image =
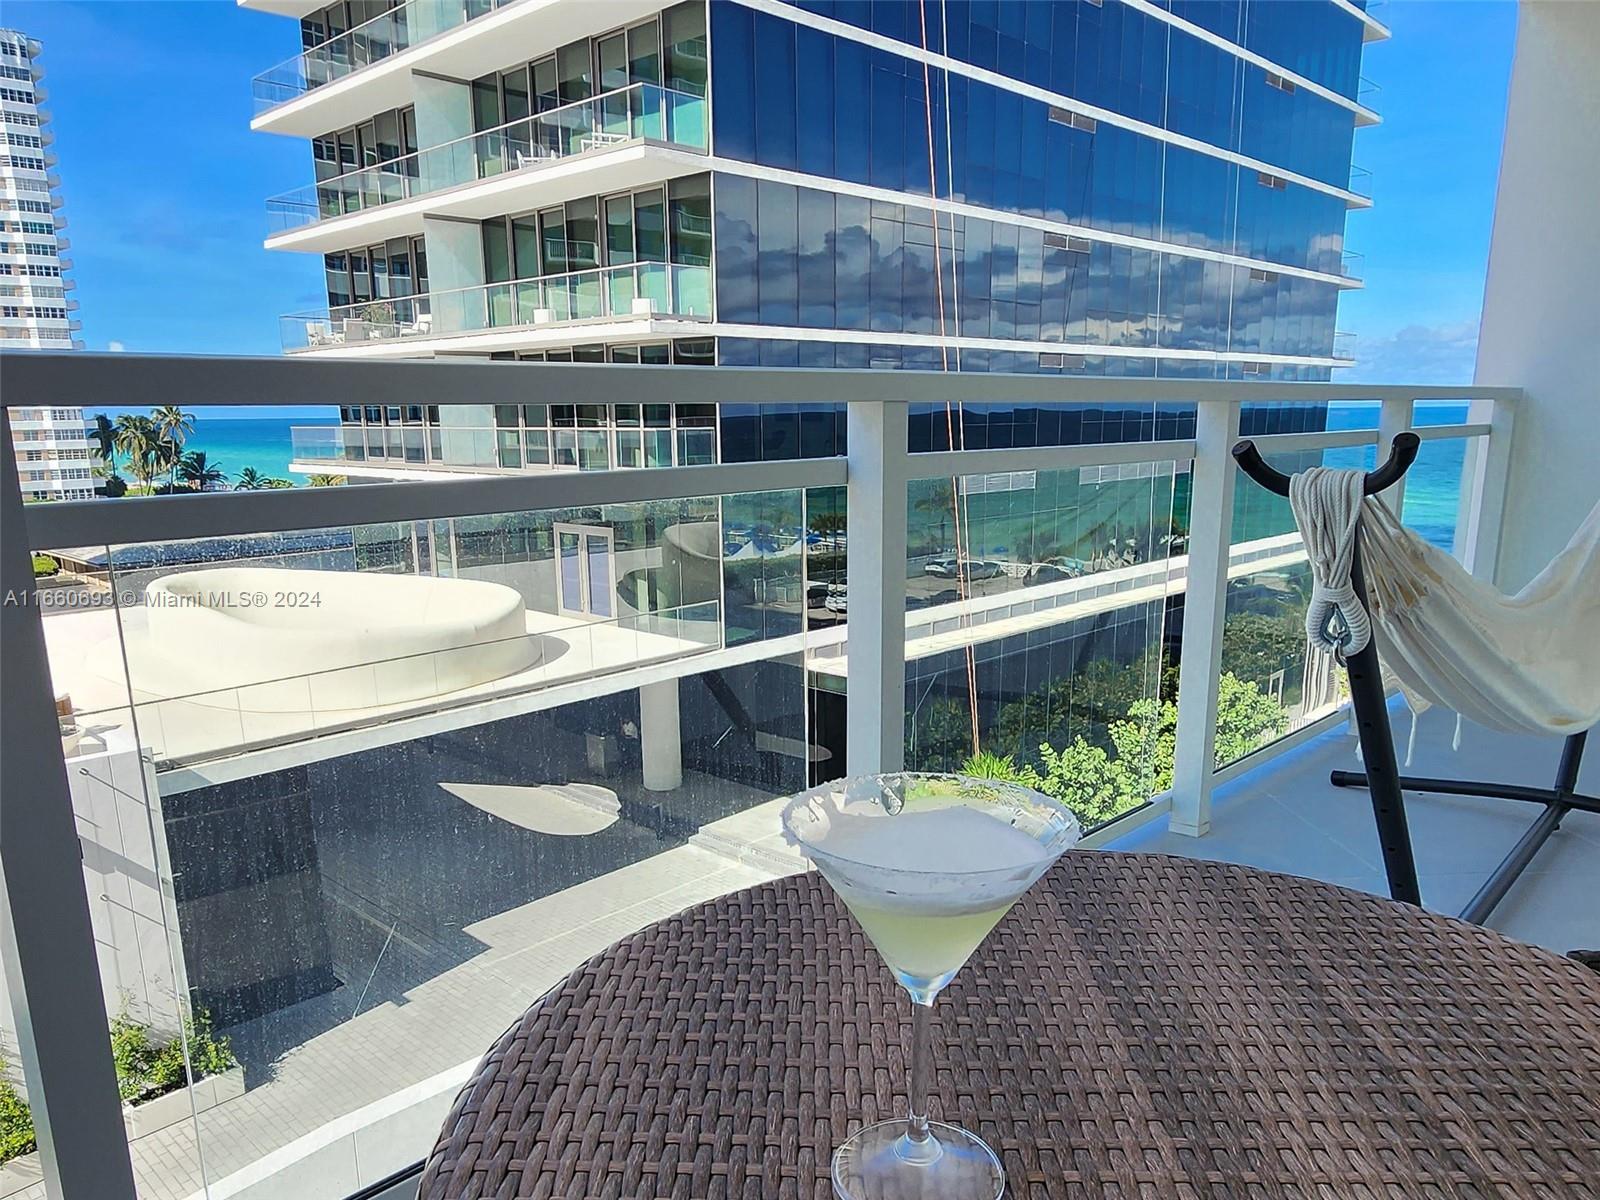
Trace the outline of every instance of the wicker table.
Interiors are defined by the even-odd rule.
[[[1180,857],[1071,853],[998,926],[936,1006],[932,1114],[978,1131],[1002,1156],[1009,1198],[1600,1197],[1600,975],[1494,933],[1317,882]],[[831,1149],[863,1123],[903,1112],[910,1005],[845,911],[815,875],[798,875],[706,903],[619,942],[542,998],[496,1043],[458,1098],[423,1174],[422,1200],[487,1197],[827,1199]]]

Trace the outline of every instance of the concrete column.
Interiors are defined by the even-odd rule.
[[[422,151],[473,134],[470,83],[414,71],[413,80],[418,146]]]
[[[676,678],[642,685],[639,690],[640,718],[640,735],[643,765],[643,782],[646,789],[653,791],[673,791],[682,785],[682,751],[680,727],[679,686]]]
[[[481,226],[478,221],[427,215],[423,220],[427,257],[431,325],[434,333],[483,329],[488,323],[486,297],[480,289],[487,280]]]
[[[1600,4],[1524,0],[1518,7],[1518,25],[1475,376],[1476,384],[1522,387],[1527,397],[1516,418],[1516,448],[1509,464],[1509,491],[1504,504],[1504,539],[1493,526],[1474,531],[1480,547],[1476,566],[1481,572],[1498,552],[1497,584],[1505,590],[1520,588],[1562,549],[1596,501],[1595,463],[1600,454],[1600,343],[1595,336],[1594,280],[1600,259],[1600,226],[1595,219],[1595,198],[1600,185]]]

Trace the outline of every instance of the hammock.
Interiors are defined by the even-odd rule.
[[[1452,557],[1405,528],[1386,505],[1374,497],[1362,498],[1363,472],[1318,467],[1292,477],[1289,497],[1311,561],[1315,585],[1307,622],[1311,641],[1350,655],[1365,646],[1369,627],[1383,664],[1394,674],[1414,713],[1438,704],[1487,727],[1525,734],[1570,736],[1600,723],[1600,504],[1592,510],[1565,549],[1521,591],[1508,596],[1472,576]],[[1361,557],[1371,609],[1365,612],[1351,585],[1350,564],[1358,525]]]

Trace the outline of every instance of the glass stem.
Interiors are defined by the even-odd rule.
[[[906,1137],[914,1145],[921,1145],[930,1139],[928,1112],[928,1094],[931,1068],[931,1016],[933,1000],[931,996],[926,1002],[914,999],[909,1098],[909,1113]]]

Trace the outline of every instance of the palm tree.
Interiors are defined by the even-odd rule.
[[[347,481],[347,477],[343,475],[331,474],[311,474],[307,480],[310,487],[324,487],[344,485]]]
[[[91,467],[91,473],[95,478],[103,480],[101,491],[108,498],[120,497],[126,493],[127,485],[116,469],[114,458],[108,456],[103,462],[95,464]]]
[[[118,417],[113,428],[113,448],[127,457],[130,472],[149,490],[154,477],[164,464],[162,457],[163,436],[151,417],[125,414]]]
[[[178,467],[178,475],[185,484],[195,491],[205,491],[225,484],[227,480],[226,473],[216,464],[210,461],[205,451],[193,451],[183,455]]]
[[[269,479],[252,467],[246,467],[240,472],[234,490],[262,490],[270,485]]]
[[[94,427],[90,437],[98,443],[99,456],[106,464],[111,464],[114,471],[115,439],[115,430],[110,418],[104,413],[96,413],[94,417]]]
[[[152,410],[151,420],[166,444],[162,457],[169,472],[169,489],[175,489],[178,468],[182,460],[182,447],[188,435],[194,431],[195,416],[174,405],[162,405]]]

